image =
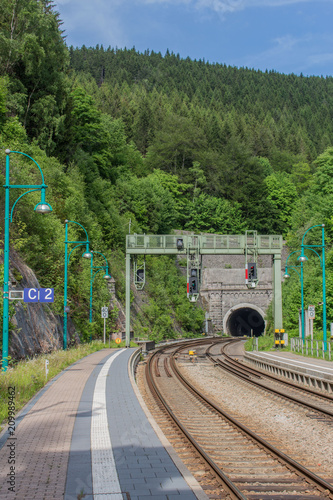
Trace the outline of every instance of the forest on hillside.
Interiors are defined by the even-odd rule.
[[[328,321],[333,320],[332,237],[333,167],[333,79],[279,74],[185,59],[174,53],[138,52],[134,49],[67,47],[59,16],[49,0],[3,0],[0,7],[0,148],[1,176],[4,184],[5,148],[25,152],[41,164],[48,185],[47,196],[54,213],[42,218],[30,210],[34,194],[23,198],[15,211],[15,222],[11,226],[11,244],[35,271],[41,284],[54,284],[56,300],[53,306],[56,313],[63,314],[64,219],[78,221],[86,228],[94,248],[107,256],[121,302],[124,298],[124,247],[131,220],[131,232],[165,234],[177,230],[226,234],[242,233],[248,229],[264,234],[283,234],[291,251],[298,248],[303,234],[312,225],[325,223]],[[172,260],[149,258],[148,300],[137,319],[136,330],[155,339],[175,336],[175,327],[186,335],[200,332],[204,312],[187,301],[184,279]],[[69,294],[77,304],[73,319],[83,339],[90,335],[87,323],[89,288],[89,267],[74,254],[69,279]],[[300,288],[296,272],[284,286],[284,327],[292,333],[297,331]],[[311,258],[304,281],[306,302],[321,303],[320,259]],[[22,177],[38,183],[37,174],[26,161],[13,155],[11,159],[13,179],[20,183]],[[107,297],[107,290],[100,286],[94,292],[94,307],[97,312]],[[4,190],[0,194],[1,228],[4,220]],[[315,229],[308,235],[307,244],[320,239]],[[320,332],[321,324],[319,305],[314,327]],[[81,237],[76,227],[70,227],[72,239]],[[97,317],[92,324],[93,334],[101,326]]]

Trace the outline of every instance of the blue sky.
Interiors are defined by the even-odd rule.
[[[203,59],[212,63],[223,63],[231,66],[273,70],[287,74],[291,73],[308,75],[333,76],[333,0],[55,0],[56,9],[64,23],[62,27],[65,31],[67,45],[93,47],[98,44],[106,47],[130,48],[134,47],[141,53],[147,49],[164,54],[167,50],[179,53],[182,58]]]

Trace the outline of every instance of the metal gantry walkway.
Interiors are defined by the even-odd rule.
[[[245,255],[245,271],[247,270],[248,259],[256,263],[258,255],[273,255],[274,328],[282,329],[282,303],[281,280],[281,255],[283,243],[281,235],[258,235],[256,231],[246,231],[245,235],[219,235],[215,234],[195,235],[183,235],[179,234],[171,235],[144,235],[134,234],[127,235],[126,242],[126,347],[130,346],[130,293],[131,271],[131,257],[134,257],[134,281],[138,289],[142,289],[145,281],[145,274],[144,263],[137,265],[137,256],[154,255],[179,255],[187,258],[187,293],[191,300],[195,301],[199,294],[199,288],[201,277],[201,255]],[[246,271],[244,281],[249,287],[256,287],[256,280],[249,282]],[[199,281],[193,281],[194,289],[190,289],[191,276]]]

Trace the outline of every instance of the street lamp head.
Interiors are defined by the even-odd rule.
[[[34,210],[38,213],[48,213],[52,211],[52,208],[50,204],[45,201],[45,195],[46,187],[43,183],[43,185],[41,189],[41,201],[36,205]]]
[[[283,277],[286,279],[291,277],[290,276],[287,272],[286,272]]]
[[[86,245],[86,249],[84,253],[83,252],[82,257],[88,259],[92,259],[93,255],[89,248],[89,242],[87,239]]]
[[[305,262],[308,261],[308,258],[303,254],[299,256],[297,260],[301,262]]]
[[[111,280],[111,277],[108,273],[104,275],[103,278],[107,280]]]
[[[45,202],[40,202],[35,206],[34,210],[38,213],[48,213],[52,211],[52,209],[51,205]]]

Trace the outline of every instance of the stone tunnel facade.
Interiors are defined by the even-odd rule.
[[[259,256],[257,264],[258,276],[258,283],[256,288],[248,288],[245,283],[245,255],[204,255],[202,262],[202,280],[200,292],[201,300],[207,310],[215,331],[219,331],[234,336],[250,335],[259,336],[265,331],[265,314],[273,296],[273,257],[268,255]]]

